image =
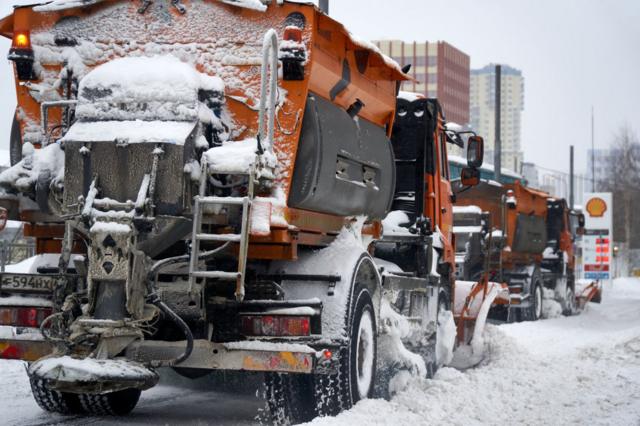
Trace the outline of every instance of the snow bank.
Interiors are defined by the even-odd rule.
[[[381,425],[385,424],[410,425],[475,425],[498,424],[562,425],[577,424],[603,425],[616,424],[636,424],[640,414],[640,341],[640,279],[618,279],[611,287],[601,305],[591,304],[588,311],[578,316],[496,326],[488,324],[485,336],[489,354],[481,365],[463,373],[451,368],[441,368],[432,381],[412,377],[407,379],[407,387],[389,401],[377,399],[361,401],[352,409],[332,418],[318,418],[309,423],[313,425]]]

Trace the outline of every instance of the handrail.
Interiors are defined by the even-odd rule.
[[[277,91],[278,67],[278,37],[275,29],[271,29],[266,32],[263,41],[262,53],[261,76],[260,101],[259,108],[259,123],[258,138],[261,145],[267,139],[267,148],[271,153],[272,149],[275,123],[275,110]],[[270,67],[269,85],[270,87],[268,107],[266,104],[267,88],[267,68]],[[265,139],[264,119],[265,115],[265,110],[269,108],[268,117],[267,138]],[[269,55],[271,52],[271,61],[269,64]]]

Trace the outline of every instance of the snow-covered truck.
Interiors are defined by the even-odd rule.
[[[59,0],[18,8],[0,22],[0,34],[13,39],[9,57],[14,63],[18,102],[11,139],[13,166],[1,174],[2,203],[14,219],[26,221],[25,234],[36,237],[38,256],[30,272],[2,274],[0,304],[2,314],[1,356],[27,360],[34,397],[42,408],[54,412],[125,414],[134,408],[142,391],[157,384],[159,367],[171,367],[190,376],[213,370],[263,371],[274,420],[307,420],[319,414],[332,414],[372,395],[389,365],[428,374],[449,357],[447,344],[438,359],[438,331],[451,307],[457,320],[459,344],[468,344],[480,331],[488,308],[499,295],[501,286],[486,282],[458,286],[454,279],[454,245],[444,117],[436,100],[397,98],[399,83],[408,78],[398,65],[313,6],[283,1],[233,0],[149,1],[97,0]],[[469,144],[471,184],[482,159],[482,140],[476,136]]]
[[[458,278],[468,280],[480,279],[486,273],[489,280],[508,283],[511,303],[493,311],[499,318],[511,320],[538,320],[542,315],[546,289],[550,292],[549,297],[559,302],[565,315],[571,315],[576,312],[577,304],[584,305],[585,292],[576,288],[575,263],[575,239],[583,230],[584,218],[581,214],[569,208],[566,200],[553,197],[547,193],[524,186],[520,182],[500,184],[494,181],[482,181],[479,185],[458,195],[458,206],[454,207],[454,230],[458,242],[456,258]],[[596,288],[590,283],[587,293]]]

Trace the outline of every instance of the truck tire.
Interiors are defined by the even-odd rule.
[[[563,315],[567,316],[571,316],[575,314],[576,310],[576,302],[575,295],[573,289],[569,286],[567,286],[565,299],[563,309]]]
[[[131,388],[104,394],[78,394],[78,398],[83,409],[87,413],[91,415],[105,415],[122,416],[130,413],[136,406],[141,394],[140,390]]]
[[[327,375],[316,375],[315,386],[318,415],[322,416],[331,415],[337,415],[340,411],[349,409],[357,402],[372,396],[375,382],[377,357],[377,350],[376,321],[371,294],[365,285],[356,283],[351,302],[350,317],[347,323],[348,343],[339,352],[338,373]]]
[[[30,380],[30,384],[33,396],[36,402],[43,410],[63,414],[77,414],[83,412],[82,406],[79,400],[78,395],[74,394],[50,389],[45,380],[31,377]]]
[[[316,404],[313,397],[313,377],[310,375],[306,375],[275,373],[267,373],[265,379],[267,407],[270,414],[270,419],[266,419],[268,423],[280,425],[304,423],[312,420],[316,415]]]
[[[11,167],[21,161],[22,157],[22,140],[21,133],[20,124],[17,117],[17,109],[16,109],[13,120],[11,128],[10,139],[10,161]]]
[[[535,280],[532,285],[530,306],[522,310],[522,319],[525,321],[536,321],[542,318],[543,299],[543,292],[541,283],[537,280]]]

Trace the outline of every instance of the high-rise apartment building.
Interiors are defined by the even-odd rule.
[[[398,40],[373,41],[383,53],[391,57],[402,66],[412,64],[409,74],[415,79],[403,83],[402,90],[420,93],[432,98],[437,97],[443,106],[446,120],[463,125],[469,124],[469,97],[470,59],[468,55],[444,41],[434,42],[406,42]]]
[[[524,78],[521,71],[506,65],[501,66],[501,129],[500,134],[502,154],[501,158],[502,166],[519,172],[523,156],[521,145],[521,113],[524,108]],[[491,64],[479,69],[471,70],[470,87],[470,124],[474,130],[484,137],[485,143],[485,157],[489,162],[493,162],[495,135],[495,65]]]

